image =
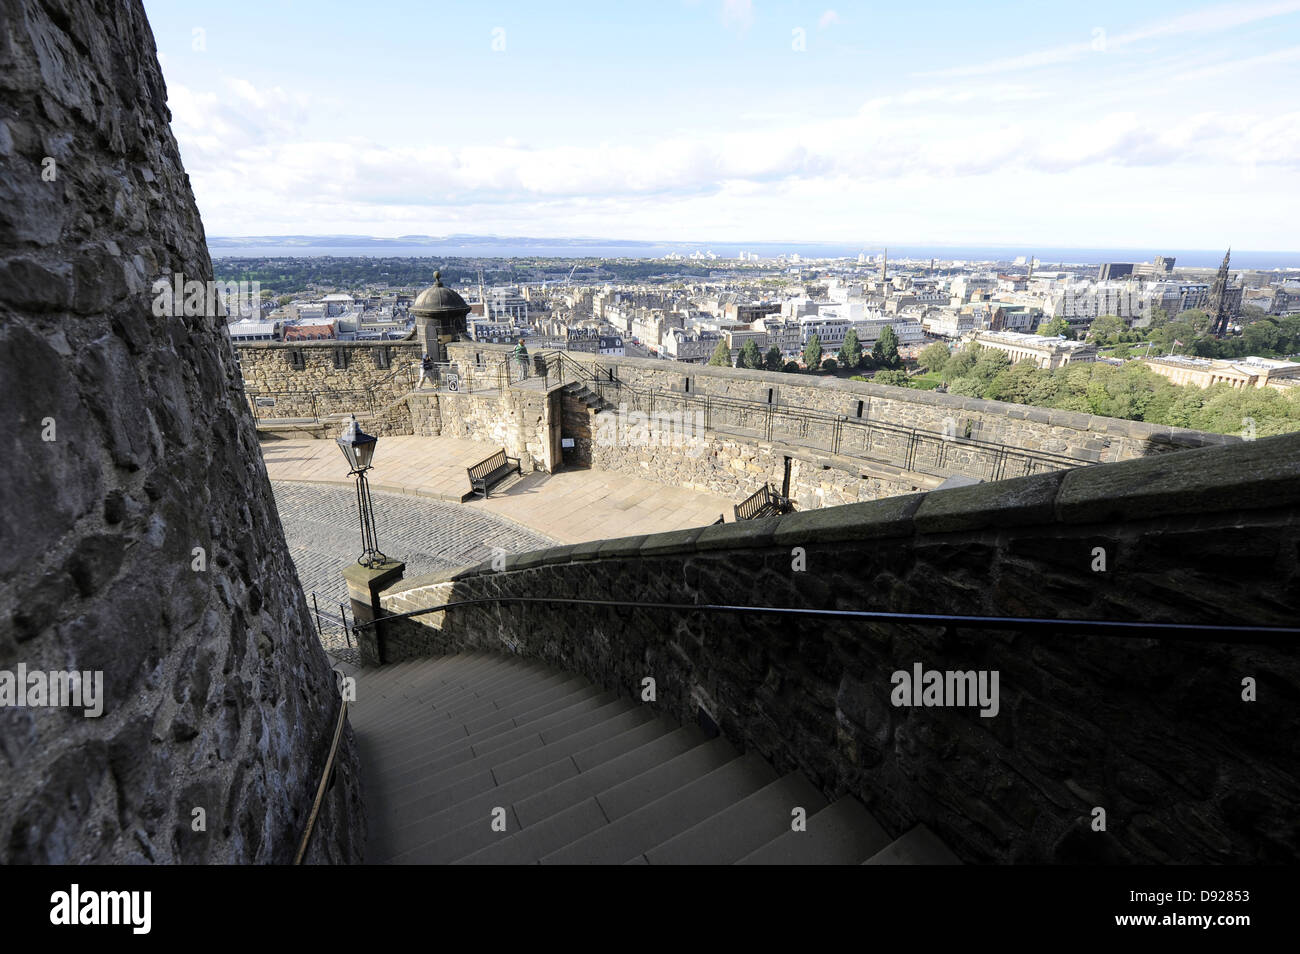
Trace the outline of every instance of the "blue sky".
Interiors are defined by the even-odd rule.
[[[358,2],[145,0],[164,70],[175,131],[209,235],[481,233],[702,241],[840,241],[870,245],[926,242],[1279,249],[1300,248],[1300,0],[1242,0],[1232,3],[880,3],[666,0],[650,3]]]

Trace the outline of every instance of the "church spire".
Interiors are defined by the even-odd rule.
[[[1230,299],[1228,294],[1229,280],[1229,266],[1231,250],[1230,247],[1226,252],[1210,292],[1209,300],[1211,323],[1211,333],[1216,337],[1222,338],[1227,334],[1231,315]]]

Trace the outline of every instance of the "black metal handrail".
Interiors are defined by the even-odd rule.
[[[1121,636],[1129,638],[1161,638],[1200,642],[1271,643],[1286,637],[1300,636],[1300,627],[1285,627],[1227,624],[1175,623],[1054,618],[902,613],[880,611],[718,604],[667,603],[624,600],[599,600],[569,597],[492,596],[455,601],[354,623],[353,633],[359,637],[360,630],[385,623],[465,606],[510,603],[534,603],[662,610],[685,612],[701,611],[826,617],[903,624],[941,626],[947,629],[1016,630],[1031,632],[1067,633],[1080,636]]]

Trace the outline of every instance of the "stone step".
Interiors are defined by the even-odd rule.
[[[600,751],[578,754],[573,758],[582,772],[578,777],[518,802],[515,807],[521,824],[526,827],[535,825],[589,797],[595,797],[629,780],[646,780],[666,772],[681,772],[683,777],[693,777],[719,766],[736,755],[729,747],[708,747],[698,730],[687,728],[668,733],[622,755]],[[674,767],[675,762],[693,752],[697,753]]]
[[[493,831],[490,823],[494,808],[510,808],[507,832],[518,832],[522,826],[512,808],[515,802],[554,787],[577,776],[580,771],[565,742],[587,749],[595,745],[615,755],[630,751],[665,733],[667,726],[652,718],[637,725],[633,720],[648,718],[648,713],[638,708],[562,742],[546,747],[535,754],[551,760],[503,780],[498,774],[498,785],[403,829],[399,836],[415,846],[394,858],[395,863],[447,863],[487,847],[500,840],[500,832]],[[522,764],[530,755],[514,761]]]
[[[445,682],[431,681],[427,683],[391,690],[388,697],[381,699],[390,711],[385,717],[372,720],[373,726],[380,731],[405,724],[413,713],[420,713],[426,716],[436,713],[439,721],[447,721],[455,712],[447,707],[449,698],[460,698],[464,705],[482,704],[481,692],[492,692],[492,688],[509,682],[526,684],[530,681],[547,675],[551,672],[545,668],[512,666],[486,672],[478,678],[477,686],[473,675],[463,678],[448,676]],[[357,693],[358,701],[369,697],[364,684],[358,684]],[[474,688],[466,690],[466,684]]]
[[[645,860],[651,864],[732,864],[752,851],[792,830],[794,808],[802,808],[807,819],[827,806],[826,800],[800,772],[788,774],[644,854]]]
[[[593,687],[590,691],[566,698],[562,706],[533,721],[474,743],[469,743],[444,752],[435,760],[410,762],[406,764],[401,783],[389,786],[401,804],[413,790],[436,790],[427,787],[459,776],[463,766],[490,767],[508,758],[496,758],[493,762],[486,761],[496,752],[511,751],[511,757],[545,744],[542,733],[552,728],[569,724],[572,720],[603,711],[607,715],[631,707],[625,699],[621,702],[614,693],[603,693]],[[531,741],[532,745],[519,748],[520,744]],[[606,709],[613,704],[616,709]]]
[[[590,685],[584,677],[550,670],[537,674],[535,682],[525,681],[493,693],[474,702],[466,700],[464,705],[452,710],[441,710],[446,716],[445,721],[465,727],[469,731],[474,732],[501,721],[500,713],[528,711],[530,701],[535,705],[546,694],[553,694],[558,687],[575,684]]]
[[[356,674],[358,689],[364,686],[368,694],[381,695],[394,685],[400,685],[415,679],[433,680],[440,674],[455,670],[460,666],[477,658],[487,662],[487,657],[467,654],[458,654],[427,660],[421,660],[390,664],[380,667],[360,669]]]
[[[543,668],[531,667],[512,667],[507,670],[496,670],[483,676],[480,684],[476,686],[472,681],[465,688],[454,682],[426,689],[424,697],[391,701],[395,712],[389,726],[396,727],[407,725],[410,713],[419,712],[425,715],[427,721],[448,726],[456,723],[458,715],[467,711],[477,715],[491,705],[493,698],[512,696],[516,693],[530,689],[540,680],[550,679],[562,675]],[[384,729],[385,725],[377,725],[376,729]]]
[[[776,778],[775,772],[761,759],[751,754],[734,760],[639,809],[615,820],[600,828],[541,858],[542,864],[620,864],[631,860],[767,785]]]
[[[522,755],[540,748],[550,741],[579,732],[630,708],[627,701],[609,698],[604,705],[570,716],[568,720],[542,732],[533,731],[501,748],[440,771],[435,775],[392,792],[392,814],[396,817],[395,827],[427,813],[448,807],[467,795],[467,784],[471,779],[479,791],[496,784],[492,769]],[[609,697],[600,697],[591,704],[596,704]]]
[[[924,825],[918,825],[868,858],[863,864],[874,865],[961,865],[961,861],[947,846]]]
[[[535,730],[535,724],[557,713],[578,711],[575,707],[598,698],[603,692],[579,678],[551,693],[544,693],[519,705],[532,707],[515,717],[469,736],[462,734],[453,741],[427,747],[433,751],[422,751],[426,747],[418,745],[404,751],[413,755],[385,768],[377,777],[396,788],[400,788],[416,777],[421,777],[443,766],[450,766],[489,751],[493,742],[510,741]]]
[[[498,735],[521,728],[533,719],[541,718],[568,706],[601,694],[600,688],[592,686],[582,677],[573,677],[566,682],[551,686],[520,700],[503,710],[495,710],[496,721],[471,733],[464,724],[447,725],[439,721],[432,726],[438,731],[420,735],[413,745],[393,754],[392,759],[386,770],[395,773],[408,770],[413,764],[433,764],[458,751],[474,746]]]
[[[830,805],[799,772],[779,777],[757,754],[742,755],[724,738],[706,739],[696,727],[680,728],[648,706],[533,659],[497,653],[464,653],[350,671],[357,680],[358,701],[352,710],[369,825],[366,860],[373,863],[721,864],[960,863],[923,825],[893,842],[857,800],[846,796]],[[807,831],[790,830],[794,808],[807,812]]]
[[[698,746],[701,738],[695,729],[680,729],[654,739],[626,753],[534,796],[514,803],[512,819],[522,827],[487,847],[463,857],[455,863],[478,864],[532,864],[543,856],[608,823],[607,817],[592,793],[608,787],[614,782],[667,763]]]
[[[855,797],[843,796],[828,807],[808,817],[806,832],[788,830],[739,860],[740,864],[821,865],[859,865],[890,842],[890,837]]]
[[[402,664],[400,669],[386,673],[381,672],[374,676],[364,675],[357,681],[357,698],[360,703],[365,698],[375,697],[391,701],[401,699],[404,692],[415,685],[427,691],[434,689],[473,683],[477,679],[490,678],[496,674],[516,671],[519,666],[518,660],[514,658],[504,660],[487,657],[470,658],[451,660],[441,666],[422,670]]]
[[[569,693],[576,692],[590,685],[585,678],[557,673],[537,678],[534,684],[526,682],[502,700],[500,706],[492,699],[482,700],[462,713],[446,714],[432,710],[421,710],[418,715],[401,724],[391,726],[385,736],[385,749],[391,752],[394,763],[402,760],[401,752],[418,743],[421,755],[432,755],[440,747],[469,737]]]

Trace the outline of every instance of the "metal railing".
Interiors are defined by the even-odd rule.
[[[338,608],[337,616],[328,609],[322,611],[318,605],[317,594],[313,591],[310,595],[318,639],[324,647],[328,642],[328,636],[337,631],[343,634],[348,649],[354,649],[351,638],[352,628],[349,624],[346,606],[341,602],[337,604]]]
[[[361,622],[354,622],[353,632],[359,639],[360,630],[394,621],[462,607],[490,604],[543,604],[687,612],[717,612],[803,616],[942,627],[946,629],[1005,630],[1068,635],[1174,639],[1188,641],[1257,644],[1285,643],[1292,646],[1294,637],[1300,636],[1300,627],[1096,620],[1085,619],[902,613],[879,611],[717,604],[670,603],[621,600],[600,600],[566,597],[493,596],[453,601]]]
[[[348,705],[347,698],[339,686],[340,708],[329,752],[317,789],[316,795],[293,864],[300,865],[306,853],[323,798],[329,787],[340,740],[346,720]],[[341,675],[337,669],[335,673]]]

